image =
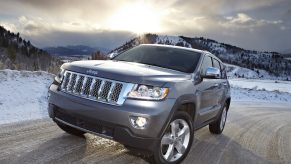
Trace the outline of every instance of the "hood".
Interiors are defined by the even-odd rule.
[[[127,62],[122,61],[106,60],[92,60],[88,61],[80,61],[69,63],[64,64],[61,68],[68,70],[93,76],[105,78],[113,80],[131,83],[139,84],[143,84],[157,86],[163,86],[167,82],[181,81],[182,80],[191,79],[191,74],[189,74],[169,69],[162,68],[143,64]]]

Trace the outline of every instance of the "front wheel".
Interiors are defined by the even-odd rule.
[[[223,105],[225,106],[223,108],[220,116],[219,119],[214,122],[209,124],[209,131],[214,134],[221,134],[225,126],[226,121],[227,117],[227,105]]]
[[[153,154],[155,163],[179,163],[185,158],[189,151],[191,147],[193,139],[194,133],[194,131],[190,116],[187,113],[183,112],[177,112],[171,121],[167,128],[165,132],[162,136],[158,145]]]

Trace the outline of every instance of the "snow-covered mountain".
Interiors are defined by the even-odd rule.
[[[287,77],[276,76],[271,74],[268,72],[264,70],[260,69],[251,69],[245,68],[238,66],[230,64],[226,64],[227,74],[228,78],[239,78],[256,79],[261,79],[278,80],[286,80]]]
[[[104,48],[96,47],[92,47],[84,45],[70,45],[66,46],[50,47],[43,48],[52,55],[59,56],[89,56],[96,52],[97,51],[101,51],[99,52],[105,53],[109,51],[108,49]]]
[[[247,68],[249,72],[246,75],[249,77],[257,78],[291,80],[291,60],[282,57],[280,53],[274,52],[263,52],[248,50],[243,49],[238,47],[223,43],[220,43],[214,40],[201,37],[193,37],[193,38],[181,36],[173,36],[150,34],[145,34],[132,39],[121,46],[113,50],[112,52],[122,52],[137,45],[142,44],[159,44],[174,45],[179,46],[199,49],[208,51],[214,54],[222,60],[223,62],[243,68]],[[248,76],[249,73],[255,76]]]

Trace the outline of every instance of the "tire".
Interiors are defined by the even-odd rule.
[[[189,152],[192,145],[194,134],[194,130],[191,118],[186,112],[182,112],[180,111],[175,114],[170,123],[166,129],[163,135],[162,135],[158,144],[153,152],[153,159],[154,163],[167,163],[171,164],[178,163],[182,162]]]
[[[57,125],[64,131],[72,135],[74,135],[80,137],[84,137],[84,134],[85,132],[69,126],[59,122],[56,122]]]
[[[225,104],[221,112],[219,117],[216,121],[209,124],[209,131],[214,134],[221,134],[223,132],[225,125],[226,122],[228,109],[227,108],[227,104]]]

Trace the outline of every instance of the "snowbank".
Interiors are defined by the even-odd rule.
[[[238,78],[236,79],[229,79],[229,84],[230,82],[231,87],[236,88],[241,88],[257,90],[262,90],[280,92],[286,92],[291,93],[291,81],[287,81],[271,80],[250,79],[249,79]]]
[[[259,90],[256,88],[249,89],[234,87],[232,87],[231,90],[231,95],[232,101],[240,101],[259,102],[266,102],[287,103],[291,103],[291,94],[286,92],[275,91]]]
[[[35,72],[26,71],[4,70],[0,70],[0,124],[27,120],[38,119],[48,117],[47,110],[47,93],[49,85],[51,84],[54,76],[48,73],[39,71]]]
[[[241,78],[254,79],[258,79],[267,80],[265,79],[274,80],[284,80],[291,79],[291,77],[283,77],[271,75],[271,74],[264,70],[258,69],[252,70],[247,68],[241,67],[234,65],[229,64],[225,64],[226,66],[227,71],[227,75],[230,79],[233,78]]]

